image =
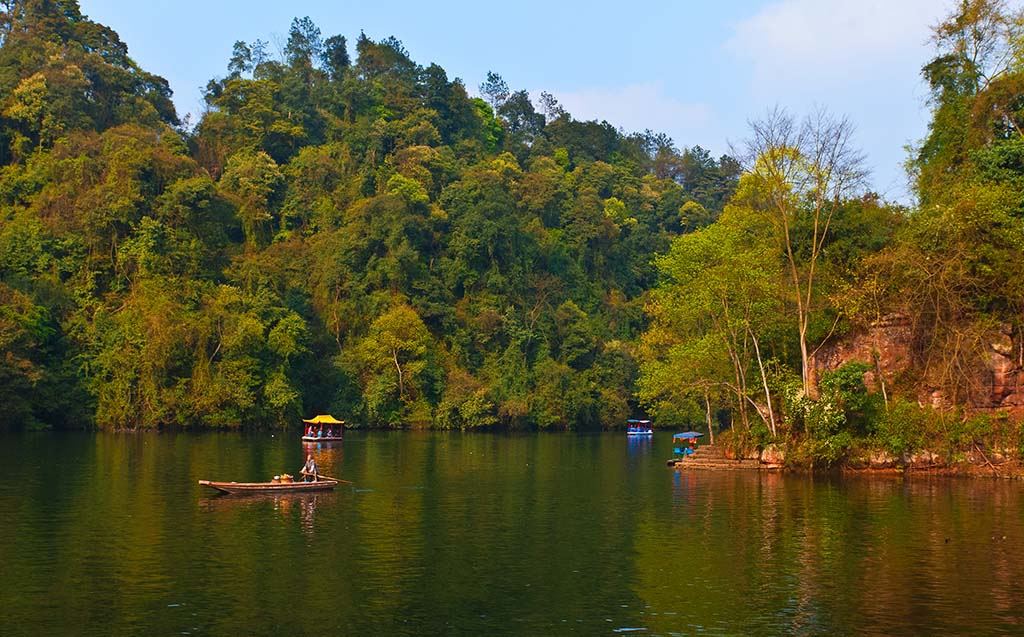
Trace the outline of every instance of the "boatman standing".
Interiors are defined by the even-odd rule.
[[[318,481],[318,468],[312,454],[308,454],[306,462],[301,471],[304,477],[304,481]]]

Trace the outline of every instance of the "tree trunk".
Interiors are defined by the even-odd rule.
[[[398,375],[399,386],[400,394],[400,399],[404,400],[404,385],[403,372],[398,360],[397,353],[397,349],[393,349],[393,359]]]
[[[877,374],[884,403],[886,412],[888,413],[889,405],[886,387],[884,377],[883,377],[878,354],[874,351],[873,356],[876,373]]]
[[[711,446],[715,444],[714,439],[714,435],[712,423],[711,409],[709,397],[708,393],[705,390],[704,394],[706,409],[706,420],[709,433],[710,442]]]
[[[769,418],[769,427],[773,437],[777,436],[776,424],[774,418],[771,393],[768,386],[766,374],[762,358],[760,352],[757,338],[751,332],[751,337],[753,342],[762,379],[766,400],[767,407]]]

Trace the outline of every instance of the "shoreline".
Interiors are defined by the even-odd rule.
[[[864,468],[840,467],[839,471],[845,475],[887,475],[933,477],[955,477],[1018,480],[1024,479],[1024,465],[1016,461],[1009,461],[1002,464],[991,466],[966,462],[949,465],[939,465],[924,467],[906,466],[887,468]]]
[[[1008,461],[999,465],[989,465],[966,462],[949,465],[918,466],[906,465],[887,467],[855,467],[847,465],[841,465],[828,468],[816,468],[766,463],[749,459],[740,464],[732,465],[708,465],[683,459],[668,466],[676,472],[689,471],[760,471],[801,475],[826,475],[863,476],[970,478],[975,479],[1024,480],[1024,464],[1017,461]]]

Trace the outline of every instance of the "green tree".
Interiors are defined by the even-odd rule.
[[[222,190],[236,202],[248,249],[255,249],[259,244],[267,223],[273,219],[273,213],[280,191],[284,184],[284,177],[276,162],[265,151],[235,153],[229,161],[220,182]]]
[[[40,357],[47,342],[55,336],[55,330],[46,309],[35,304],[29,296],[0,282],[0,350],[4,355],[0,360],[0,399],[6,407],[0,417],[0,430],[18,429],[35,424],[38,407],[33,399],[41,382],[45,381],[47,370]]]
[[[924,205],[930,204],[933,196],[947,186],[955,186],[959,170],[968,163],[971,150],[995,138],[1020,137],[1023,120],[1019,111],[1020,79],[1019,66],[1024,57],[1020,42],[1024,32],[1024,10],[1011,10],[1003,0],[963,0],[955,11],[933,29],[933,38],[938,54],[921,71],[931,88],[932,124],[911,165],[916,173],[917,189]]]
[[[494,112],[497,112],[509,97],[510,93],[507,84],[500,75],[491,71],[488,71],[485,82],[480,85],[479,90],[484,99]]]
[[[774,226],[776,239],[786,261],[792,296],[795,303],[801,362],[803,392],[809,396],[815,396],[811,367],[812,351],[808,333],[816,307],[817,272],[834,218],[846,199],[858,192],[865,176],[862,154],[852,146],[853,126],[846,118],[838,119],[821,109],[798,124],[786,111],[777,109],[769,112],[766,118],[753,122],[751,139],[747,141],[748,173],[742,180],[733,201],[767,217]],[[802,223],[810,229],[810,235],[803,246],[797,244],[796,227]]]
[[[375,421],[388,424],[406,423],[421,426],[429,422],[429,400],[434,395],[433,339],[415,310],[405,305],[399,304],[384,313],[372,323],[366,336],[358,343],[353,354],[369,416]]]
[[[639,394],[643,401],[655,408],[662,400],[689,398],[707,404],[711,397],[727,393],[740,421],[749,429],[749,413],[751,406],[774,436],[778,430],[762,343],[780,327],[780,269],[777,254],[764,239],[769,229],[758,223],[760,219],[741,207],[728,208],[720,222],[674,240],[670,253],[656,261],[662,278],[647,309],[652,319],[651,330],[644,336]]]
[[[294,20],[277,58],[263,41],[235,42],[223,77],[211,79],[204,94],[208,108],[194,130],[178,129],[166,83],[136,67],[116,33],[81,16],[76,2],[9,1],[0,17],[0,113],[0,285],[11,291],[4,304],[11,386],[28,394],[13,410],[51,424],[83,414],[103,427],[262,426],[289,422],[308,409],[361,410],[371,424],[459,427],[546,427],[575,429],[616,426],[634,407],[635,341],[645,325],[643,302],[656,277],[652,256],[667,249],[671,238],[717,219],[736,179],[705,153],[676,151],[664,135],[625,135],[607,123],[576,121],[548,95],[539,114],[524,91],[513,92],[493,73],[484,99],[468,97],[465,86],[438,65],[419,66],[398,39],[358,37],[351,60],[343,37],[324,37],[308,17]],[[1005,157],[987,162],[997,171]]]

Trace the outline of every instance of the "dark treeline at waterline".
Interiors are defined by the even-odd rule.
[[[644,409],[660,424],[730,428],[735,445],[781,445],[814,462],[834,463],[859,445],[883,446],[897,455],[928,446],[951,454],[976,443],[1018,453],[1022,440],[1015,419],[984,408],[1004,406],[986,392],[992,350],[1020,349],[1024,173],[1019,59],[1021,16],[993,0],[968,1],[935,29],[936,57],[923,70],[931,92],[932,123],[910,158],[918,208],[893,207],[864,189],[863,159],[851,141],[852,123],[823,111],[802,119],[778,109],[755,121],[743,152],[717,158],[653,132],[626,134],[605,123],[577,121],[546,92],[537,101],[490,73],[476,97],[438,66],[416,64],[397,39],[327,37],[307,18],[294,20],[279,57],[263,41],[237,42],[224,71],[205,87],[206,110],[194,127],[178,120],[166,80],[137,67],[115,32],[82,16],[77,3],[23,0],[0,14],[0,310],[0,427],[14,428],[84,423],[101,428],[280,426],[323,411],[369,426],[568,429],[611,428]],[[900,366],[869,350],[843,349],[887,316],[908,327]],[[1013,381],[1019,362],[1011,354],[999,372]]]

